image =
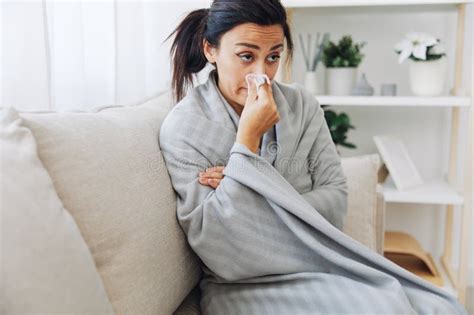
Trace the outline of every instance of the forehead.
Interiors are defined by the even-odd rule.
[[[282,26],[278,24],[274,25],[266,26],[250,23],[245,23],[235,27],[227,32],[222,36],[222,42],[225,42],[226,46],[227,44],[234,45],[238,43],[250,43],[255,44],[261,47],[272,46],[278,44],[283,43],[284,35]]]

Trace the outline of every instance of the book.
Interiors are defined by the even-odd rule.
[[[405,146],[402,140],[395,136],[391,135],[381,135],[373,137],[374,141],[381,156],[397,189],[400,190],[404,190],[422,185],[423,181],[416,167],[411,159]]]

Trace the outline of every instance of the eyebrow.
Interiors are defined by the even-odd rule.
[[[238,43],[235,45],[244,46],[255,49],[260,50],[260,47],[256,45],[247,43]],[[273,50],[284,46],[283,45],[282,43],[277,45],[276,45],[271,48],[270,50]]]

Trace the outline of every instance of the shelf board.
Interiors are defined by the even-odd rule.
[[[378,184],[377,190],[383,193],[385,202],[390,203],[411,203],[424,204],[463,205],[463,197],[447,183],[439,180],[440,181],[429,181],[418,187],[401,191],[396,189],[396,188],[392,181],[387,181],[383,184]]]
[[[320,7],[333,7],[356,6],[376,6],[399,5],[425,5],[448,4],[456,4],[469,3],[468,0],[463,1],[441,0],[397,0],[399,1],[391,0],[282,0],[282,4],[287,8],[297,8]]]
[[[399,106],[422,107],[466,107],[471,105],[471,100],[469,97],[447,96],[428,97],[406,96],[342,96],[320,95],[315,95],[315,97],[321,105],[342,106]]]
[[[413,0],[337,0],[282,0],[281,2],[285,8],[292,9],[318,7],[341,7],[364,6],[382,6],[425,5],[453,5],[457,4],[470,3],[470,0]],[[212,1],[210,0],[175,0],[171,1],[167,0],[158,0],[165,2],[174,2],[191,4],[197,7],[204,7],[209,8]]]

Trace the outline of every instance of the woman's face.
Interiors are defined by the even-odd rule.
[[[218,76],[218,86],[221,93],[229,103],[239,114],[242,112],[247,96],[247,84],[245,78],[248,73],[266,74],[272,80],[277,72],[283,47],[284,35],[281,25],[262,26],[251,23],[246,23],[235,27],[224,34],[221,38],[219,48],[213,47],[206,40],[204,44],[204,52],[209,62],[216,64]]]

